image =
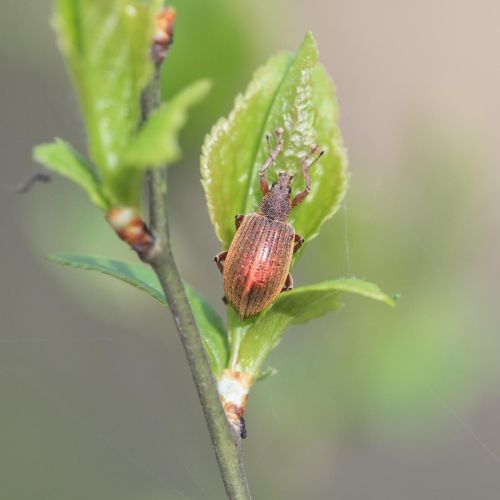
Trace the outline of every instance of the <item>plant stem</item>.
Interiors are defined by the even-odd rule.
[[[149,200],[149,214],[152,232],[155,238],[155,246],[145,260],[151,265],[159,279],[179,333],[207,424],[227,494],[230,499],[250,499],[251,497],[242,462],[239,436],[235,436],[227,420],[210,366],[193,313],[187,298],[184,286],[174,259],[170,243],[166,201],[166,168],[156,168],[148,173],[147,182],[147,189]],[[154,77],[144,92],[142,103],[143,119],[147,118],[158,106],[161,100],[160,87],[159,65],[157,65]]]

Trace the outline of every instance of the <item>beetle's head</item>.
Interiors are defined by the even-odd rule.
[[[286,172],[280,172],[277,181],[273,183],[268,193],[262,199],[258,212],[272,219],[285,221],[288,219],[291,209],[291,186],[293,175]]]
[[[293,175],[289,173],[285,172],[280,172],[278,176],[278,181],[272,184],[271,190],[281,191],[289,196],[290,196],[291,192],[291,184],[293,179]]]

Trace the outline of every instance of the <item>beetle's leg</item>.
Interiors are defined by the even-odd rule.
[[[307,154],[303,157],[302,162],[302,166],[303,174],[305,181],[305,189],[301,192],[296,195],[292,202],[292,207],[296,206],[302,202],[310,192],[310,181],[309,170],[312,165],[322,157],[326,150],[320,150],[316,157],[311,160],[318,150],[318,146],[314,145]]]
[[[225,261],[228,252],[224,251],[219,253],[214,257],[214,260],[217,266],[221,273],[223,273],[223,267],[222,262]]]
[[[294,238],[294,243],[293,253],[296,253],[303,244],[304,242],[304,238],[299,235],[300,234],[295,233]]]
[[[287,276],[285,283],[281,292],[289,291],[293,289],[293,279],[290,273]]]
[[[266,171],[275,160],[279,154],[283,149],[283,137],[282,139],[283,131],[281,128],[276,128],[274,132],[276,139],[276,145],[273,151],[270,148],[270,135],[266,133],[266,140],[270,149],[268,158],[266,160],[263,164],[259,173],[259,178],[261,190],[263,195],[267,194],[269,191],[269,186],[265,176]]]
[[[235,217],[235,223],[236,229],[238,229],[242,222],[245,216],[241,214],[237,214]]]

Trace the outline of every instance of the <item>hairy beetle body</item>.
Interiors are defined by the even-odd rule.
[[[298,250],[304,241],[295,231],[292,225],[287,222],[292,209],[304,200],[310,191],[309,168],[325,153],[321,150],[314,160],[310,159],[318,151],[318,146],[312,146],[309,153],[302,158],[302,168],[306,188],[291,199],[291,186],[293,175],[285,172],[280,173],[277,181],[270,187],[266,179],[266,171],[283,149],[282,129],[276,129],[275,134],[277,141],[276,147],[272,151],[269,143],[270,135],[266,135],[270,152],[259,173],[260,186],[263,196],[257,212],[245,216],[236,215],[236,226],[237,230],[229,249],[216,255],[215,261],[223,276],[225,298],[237,311],[241,320],[262,311],[273,302],[280,292],[292,289],[293,281],[289,271],[294,252]]]
[[[271,219],[258,213],[245,216],[234,238],[226,257],[223,272],[224,292],[229,303],[233,305],[242,319],[257,313],[261,311],[271,304],[284,287],[288,275],[293,253],[295,231],[289,223]]]

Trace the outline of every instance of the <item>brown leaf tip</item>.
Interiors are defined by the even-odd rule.
[[[176,10],[172,7],[167,6],[157,13],[154,20],[155,26],[153,39],[152,54],[154,62],[158,65],[162,63],[173,41],[173,33],[176,17]]]
[[[108,211],[106,218],[109,223],[113,228],[118,236],[135,250],[141,259],[145,260],[154,246],[155,241],[151,232],[143,220],[132,208],[126,207],[115,207]]]

